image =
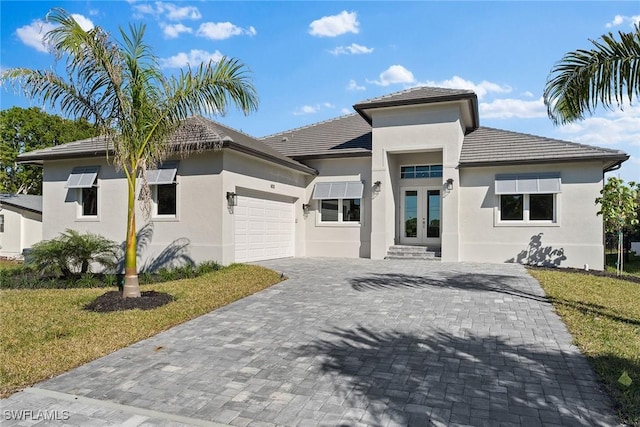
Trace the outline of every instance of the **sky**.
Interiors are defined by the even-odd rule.
[[[580,122],[565,126],[554,126],[547,116],[541,95],[552,66],[568,52],[592,47],[589,41],[609,32],[629,32],[640,19],[640,2],[505,2],[444,2],[232,1],[228,2],[190,1],[2,1],[0,5],[0,70],[18,67],[44,69],[56,66],[54,59],[42,42],[42,36],[53,25],[45,20],[50,8],[60,7],[72,14],[84,29],[101,26],[119,40],[119,28],[128,29],[129,24],[145,24],[146,42],[151,46],[166,74],[178,73],[180,69],[224,56],[236,58],[247,66],[259,96],[259,110],[247,116],[231,108],[224,117],[212,118],[256,137],[260,137],[353,113],[353,105],[360,101],[421,85],[474,90],[479,97],[480,125],[622,150],[632,157],[613,175],[640,183],[640,105],[632,104],[612,111],[602,110]],[[42,106],[41,102],[23,97],[9,86],[0,91],[0,108]]]

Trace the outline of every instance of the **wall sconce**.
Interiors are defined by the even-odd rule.
[[[233,207],[237,205],[237,194],[234,192],[227,192],[226,194],[227,204],[228,202],[228,207]]]
[[[309,204],[302,204],[303,213],[305,216],[309,214],[310,206]]]
[[[381,184],[381,180],[380,182],[379,180],[374,182],[373,190],[375,193],[379,193],[380,192]]]
[[[446,181],[446,188],[448,191],[452,191],[453,189],[453,184],[454,180],[452,178],[448,178]]]

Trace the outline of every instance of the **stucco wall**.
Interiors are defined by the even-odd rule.
[[[306,256],[323,256],[353,258],[361,257],[366,258],[370,257],[371,215],[372,186],[371,171],[371,159],[367,157],[356,157],[344,159],[333,159],[309,160],[304,162],[319,171],[319,176],[309,182],[306,191],[304,203],[310,204],[310,211],[307,217],[303,218],[306,240]],[[363,197],[361,201],[361,224],[320,224],[318,216],[319,202],[311,199],[316,182],[330,182],[333,181],[364,181]]]
[[[225,150],[224,152],[207,152],[180,159],[177,176],[177,213],[175,218],[145,218],[139,206],[137,213],[137,228],[144,237],[140,242],[138,267],[150,266],[159,267],[184,258],[197,262],[212,260],[226,264],[234,261],[233,228],[233,217],[228,210],[225,196],[227,191],[236,191],[239,187],[284,194],[301,199],[304,194],[304,175],[258,159]],[[126,230],[126,179],[101,157],[93,159],[47,161],[44,166],[43,203],[43,227],[45,240],[56,237],[68,227],[82,232],[94,232],[121,243],[124,239]],[[98,177],[98,218],[78,218],[78,190],[64,188],[67,179],[74,166],[101,165]],[[226,169],[223,174],[223,162]]]
[[[457,168],[464,132],[459,104],[427,105],[381,109],[372,111],[373,124],[372,131],[372,181],[382,181],[381,193],[373,200],[372,234],[371,239],[371,258],[382,259],[390,246],[396,243],[397,231],[397,189],[399,185],[399,174],[394,174],[393,155],[428,151],[441,153],[443,172],[441,184],[451,177],[454,181],[454,191],[442,198],[442,211],[447,220],[442,222],[442,260],[447,261],[457,261],[459,256],[458,211],[458,194],[455,190],[459,184],[458,170]]]
[[[555,263],[562,267],[572,267],[583,268],[586,263],[592,269],[603,269],[603,234],[602,217],[596,215],[598,208],[594,202],[602,186],[602,164],[598,162],[565,164],[516,166],[497,168],[465,168],[461,170],[460,208],[464,214],[460,219],[461,261],[469,261],[498,263],[511,262],[526,262],[537,255],[551,264]],[[496,224],[498,199],[494,192],[495,174],[515,172],[561,172],[561,192],[557,196],[557,225]]]
[[[0,215],[4,215],[4,232],[0,233],[0,256],[7,257],[21,257],[23,249],[30,248],[33,244],[42,240],[42,216],[40,214],[8,205],[0,205]]]

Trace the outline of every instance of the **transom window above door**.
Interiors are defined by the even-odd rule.
[[[401,166],[401,179],[428,178],[437,178],[443,176],[443,165],[417,165],[415,166]]]

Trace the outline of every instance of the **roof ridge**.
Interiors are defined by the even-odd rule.
[[[548,140],[567,144],[579,147],[610,152],[615,153],[625,153],[621,150],[613,149],[575,142],[562,139],[555,138],[522,132],[515,131],[496,128],[485,126],[480,126],[475,130],[481,129],[485,129],[516,134],[522,135],[535,138],[540,138]]]
[[[313,123],[295,128],[263,136],[258,138],[260,141],[280,135],[293,132],[311,128],[319,125],[328,123],[349,117],[359,115],[356,113],[351,113],[336,117],[335,117],[318,122]]]
[[[245,136],[253,139],[259,142],[259,138],[256,137],[243,131],[224,124],[216,120],[200,115],[195,115],[197,116],[192,116],[186,119],[186,120],[194,118],[199,118],[214,124],[241,134]]]

